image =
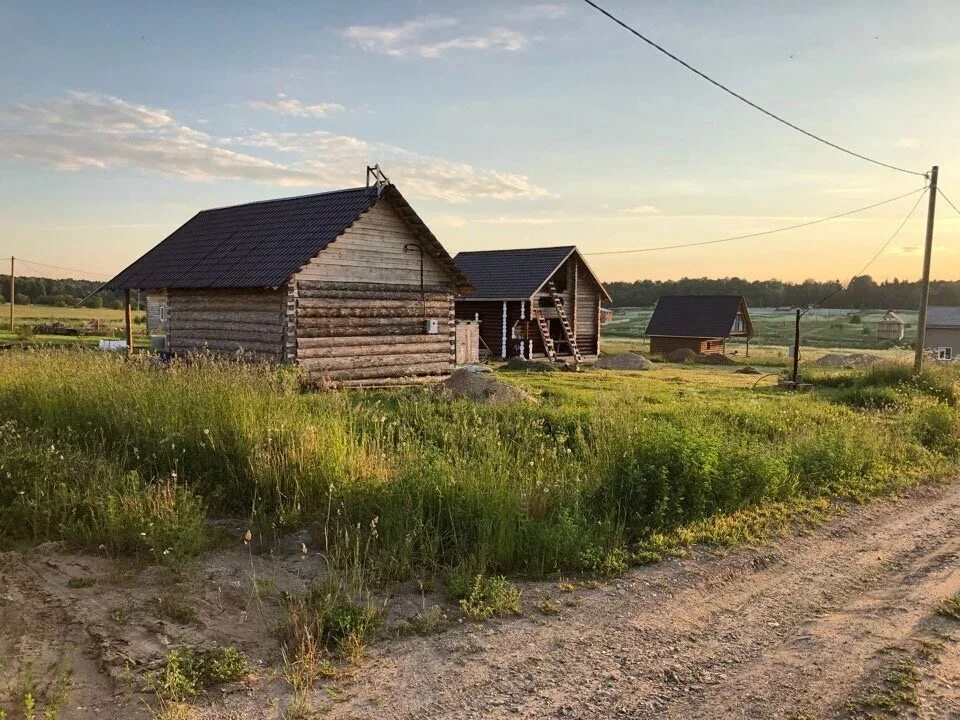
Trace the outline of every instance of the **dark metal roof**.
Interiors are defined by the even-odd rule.
[[[379,191],[376,187],[350,189],[296,197],[264,201],[201,211],[150,251],[105,284],[106,289],[279,287],[311,259],[331,243],[379,200],[389,201],[431,253],[439,258],[459,286],[468,285],[448,254],[394,186],[388,185]]]
[[[557,247],[461,252],[453,259],[476,290],[469,300],[527,300],[537,293],[563,263],[575,252],[583,261],[575,246],[561,246]],[[584,261],[585,266],[599,287],[605,298],[610,299],[603,286]]]
[[[746,336],[751,337],[754,333],[744,297],[736,295],[667,295],[660,297],[646,330],[646,336],[686,337],[705,338],[724,338],[730,336],[737,313],[742,310],[746,326]]]
[[[925,324],[926,328],[960,328],[960,307],[952,306],[928,306]]]

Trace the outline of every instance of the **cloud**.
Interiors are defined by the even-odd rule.
[[[367,52],[397,57],[415,57],[435,59],[452,50],[502,50],[513,52],[521,50],[527,46],[529,41],[526,35],[518,30],[502,27],[492,27],[476,33],[458,33],[454,29],[459,27],[458,21],[448,17],[429,16],[393,25],[372,26],[360,25],[351,26],[342,31],[342,36]]]
[[[656,207],[652,205],[638,205],[629,208],[625,208],[623,212],[634,215],[642,215],[657,214],[661,211]]]
[[[387,169],[392,180],[415,195],[436,198],[455,203],[464,202],[474,198],[510,199],[525,198],[532,199],[554,197],[551,192],[534,184],[524,175],[477,168],[471,165],[423,155],[384,143],[376,143],[323,131],[312,132],[262,133],[229,139],[231,145],[253,148],[268,148],[304,158],[298,165],[329,179],[329,184],[341,184],[356,176],[357,168],[377,161]]]
[[[898,148],[916,148],[920,147],[921,143],[919,139],[911,137],[905,137],[898,140],[895,145]]]
[[[179,123],[168,111],[128,102],[109,95],[73,91],[64,97],[0,107],[0,159],[37,163],[63,171],[128,167],[191,181],[237,180],[282,186],[344,187],[358,185],[365,165],[381,162],[408,195],[461,202],[479,198],[507,199],[552,197],[549,191],[532,183],[526,176],[482,168],[425,155],[386,144],[325,132],[268,134],[260,132],[244,138],[216,137]]]
[[[569,10],[568,6],[562,4],[556,3],[543,2],[526,5],[521,5],[509,11],[508,16],[510,19],[521,22],[532,21],[547,19],[552,20],[567,16]]]
[[[322,118],[334,112],[339,112],[345,109],[343,105],[336,103],[324,103],[305,105],[299,100],[291,98],[280,92],[275,100],[270,101],[258,100],[248,101],[248,105],[256,109],[269,111],[288,116]]]

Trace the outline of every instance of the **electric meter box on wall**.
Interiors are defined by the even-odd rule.
[[[427,319],[425,322],[425,330],[427,334],[439,334],[439,319]]]

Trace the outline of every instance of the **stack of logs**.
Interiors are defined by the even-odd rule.
[[[423,296],[419,285],[332,282],[299,280],[296,285],[296,360],[313,381],[344,387],[363,385],[400,385],[434,382],[452,372],[455,360],[454,297],[452,287],[431,285],[423,287]],[[427,319],[438,320],[438,334],[428,334],[426,328]]]

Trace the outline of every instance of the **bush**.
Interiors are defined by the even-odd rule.
[[[316,585],[304,596],[287,598],[284,602],[284,619],[279,630],[280,640],[288,650],[295,654],[304,648],[317,646],[332,656],[354,653],[365,644],[382,624],[384,617],[382,609],[375,606],[369,601],[359,600],[349,595],[341,584],[332,581]]]
[[[956,429],[957,418],[955,412],[950,408],[941,404],[933,404],[921,408],[914,414],[912,426],[914,435],[923,446],[929,449],[949,453],[955,452],[957,444]]]
[[[190,645],[170,650],[161,670],[148,676],[148,687],[160,697],[164,699],[179,701],[194,697],[215,684],[239,681],[249,672],[248,661],[244,654],[232,646],[201,650]]]
[[[849,322],[852,324],[859,324],[862,322],[862,318],[860,314],[854,314],[850,316]]]
[[[455,581],[450,588],[451,594],[459,598],[459,606],[467,615],[479,620],[484,620],[495,616],[522,615],[522,609],[520,603],[520,590],[502,576],[488,577],[478,573],[465,586],[462,581]]]

